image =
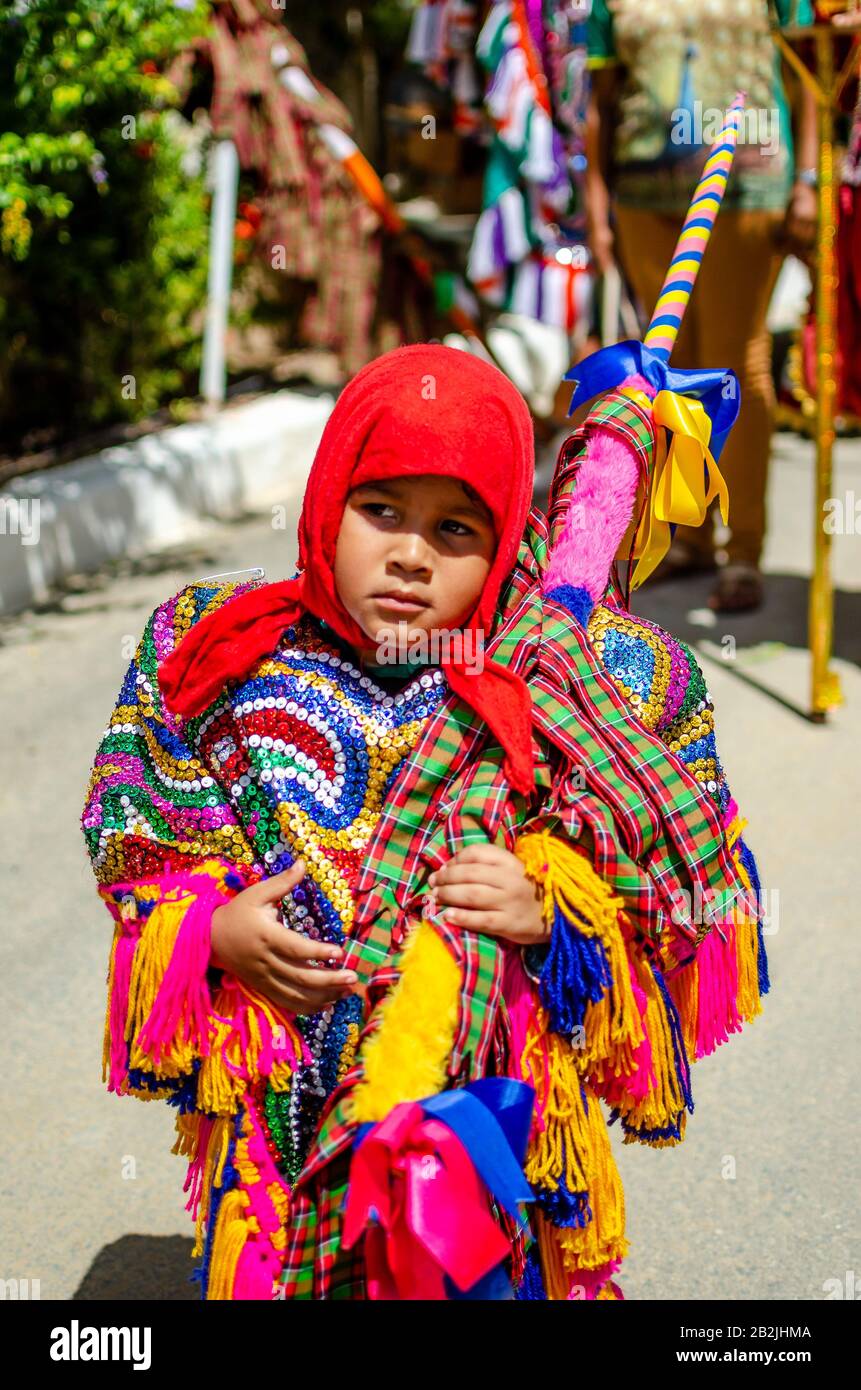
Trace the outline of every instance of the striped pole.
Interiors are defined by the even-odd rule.
[[[707,160],[683,224],[665,280],[644,339],[644,344],[660,358],[669,359],[725,190],[741,125],[745,93],[739,92],[728,109],[726,121]]]

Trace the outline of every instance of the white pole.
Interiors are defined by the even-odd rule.
[[[215,410],[224,401],[226,380],[225,351],[231,283],[239,167],[235,145],[229,140],[221,140],[214,146],[209,182],[213,192],[210,227],[207,303],[200,380],[200,392],[210,410]]]

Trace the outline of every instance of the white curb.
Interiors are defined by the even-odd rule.
[[[335,400],[332,396],[309,397],[285,390],[227,411],[212,420],[175,426],[126,445],[114,446],[67,464],[14,479],[0,492],[0,613],[6,616],[47,600],[54,585],[72,574],[91,573],[118,557],[136,557],[203,536],[207,519],[225,520],[277,503],[289,505],[301,496],[319,438]]]

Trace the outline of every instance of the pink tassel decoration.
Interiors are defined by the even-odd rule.
[[[121,932],[115,945],[113,976],[109,1007],[109,1058],[108,1091],[120,1094],[127,1074],[127,1045],[125,1035],[129,1001],[129,993],[133,958],[139,937],[140,921],[125,919],[121,925]]]
[[[175,1036],[179,1025],[183,1025],[182,1040],[189,1041],[203,1056],[209,1052],[209,1016],[212,1004],[207,978],[211,948],[210,934],[212,913],[226,899],[214,884],[201,876],[184,875],[173,880],[170,886],[186,890],[193,894],[180,926],[170,960],[157,993],[154,1005],[140,1032],[138,1042],[158,1066]]]
[[[726,938],[722,940],[716,924],[702,942],[697,953],[698,983],[696,1045],[696,1059],[709,1055],[733,1033],[741,1031],[742,1026],[736,1003],[738,991],[738,972],[736,948],[736,924],[729,918],[720,928]]]

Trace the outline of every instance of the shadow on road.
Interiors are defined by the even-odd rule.
[[[165,1301],[200,1301],[199,1284],[190,1280],[196,1262],[191,1259],[193,1240],[179,1236],[155,1236],[127,1235],[100,1250],[70,1301],[158,1300]]]
[[[631,597],[632,610],[664,627],[675,636],[692,644],[704,637],[719,642],[722,635],[731,633],[738,648],[752,647],[765,642],[777,642],[789,647],[804,649],[807,645],[809,582],[802,576],[770,573],[765,576],[765,601],[757,611],[743,613],[716,613],[713,621],[703,616],[715,577],[701,574],[678,579],[647,583]],[[835,590],[834,656],[861,666],[861,592]]]

